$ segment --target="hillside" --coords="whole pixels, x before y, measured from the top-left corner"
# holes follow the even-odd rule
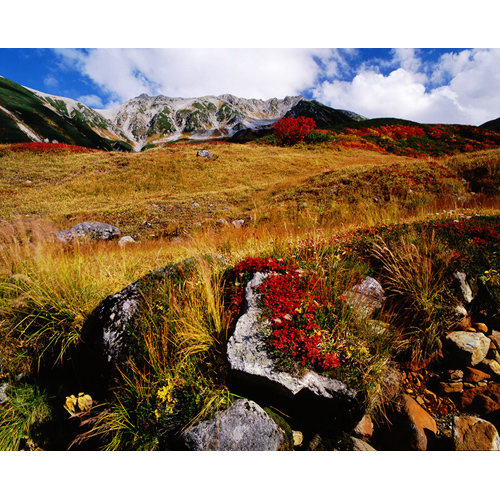
[[[55,141],[95,148],[135,151],[181,139],[199,140],[228,138],[240,133],[266,130],[287,113],[295,115],[306,113],[316,117],[323,127],[348,123],[363,119],[358,114],[340,110],[335,110],[314,101],[308,101],[299,96],[280,99],[275,98],[266,100],[240,98],[229,94],[196,98],[176,98],[161,96],[140,95],[112,109],[96,110],[69,98],[51,95],[23,87],[2,77],[0,83],[0,123],[1,127],[0,142],[7,143],[34,141]]]
[[[65,116],[55,109],[48,107],[31,91],[15,83],[0,77],[0,142],[4,143],[27,142],[31,141],[42,142],[57,142],[107,150],[112,150],[110,143],[91,129],[86,120],[79,120],[69,115]]]

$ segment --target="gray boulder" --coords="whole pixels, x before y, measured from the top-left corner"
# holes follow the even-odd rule
[[[159,269],[150,273],[129,285],[119,292],[107,297],[94,311],[84,326],[82,338],[87,346],[107,364],[111,365],[124,361],[127,357],[133,331],[137,325],[138,315],[140,307],[141,291],[161,286],[166,280],[180,276],[183,272],[187,272],[195,263],[195,259],[188,259],[177,264],[173,264]]]
[[[245,293],[247,308],[245,312],[238,320],[233,334],[227,344],[227,355],[232,375],[236,381],[248,388],[252,387],[262,398],[267,393],[272,401],[281,400],[286,407],[290,406],[292,411],[308,407],[311,414],[311,409],[318,409],[316,416],[331,420],[336,418],[331,412],[335,414],[342,408],[346,416],[357,403],[357,393],[338,380],[324,376],[310,370],[306,370],[300,374],[293,374],[280,370],[268,351],[265,338],[270,328],[270,323],[262,318],[262,312],[258,303],[258,295],[254,290],[263,280],[266,275],[257,271],[246,286]]]
[[[201,157],[210,158],[208,159],[212,158],[213,154],[210,152],[206,150],[200,150],[197,152],[197,156]]]
[[[218,413],[213,419],[201,422],[192,426],[183,433],[184,444],[188,450],[197,451],[278,451],[285,448],[286,439],[283,431],[267,413],[253,401],[242,399],[235,402],[228,410]]]
[[[367,318],[373,314],[378,309],[382,306],[385,300],[385,293],[382,287],[378,281],[371,277],[366,277],[362,282],[343,294],[346,299],[348,304],[357,316],[362,319]]]
[[[97,222],[83,222],[76,225],[69,229],[60,231],[56,233],[56,239],[64,243],[70,242],[76,239],[81,239],[102,240],[107,241],[119,238],[121,234],[120,230],[116,227],[109,224]]]

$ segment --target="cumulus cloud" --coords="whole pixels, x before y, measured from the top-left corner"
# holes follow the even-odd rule
[[[87,77],[100,91],[90,92],[80,98],[92,102],[94,107],[111,107],[143,93],[176,97],[195,97],[230,93],[240,97],[265,99],[303,94],[333,107],[353,111],[369,118],[394,117],[423,122],[462,123],[479,125],[500,115],[500,50],[492,49],[462,50],[445,52],[438,58],[429,58],[427,50],[398,48],[387,51],[374,51],[368,60],[364,49],[140,49],[55,49],[61,63]],[[102,97],[100,105],[97,94]]]
[[[398,63],[400,67],[385,75],[373,69],[360,69],[352,80],[324,80],[313,91],[314,98],[330,106],[354,111],[370,118],[381,117],[397,117],[422,122],[462,123],[478,125],[500,116],[500,95],[497,90],[500,86],[500,50],[493,49],[465,50],[455,53],[444,53],[436,63],[430,63],[423,61],[415,50],[394,50],[391,64]],[[369,67],[364,63],[363,68]]]
[[[288,95],[297,95],[302,90],[313,86],[320,70],[313,57],[315,51],[307,49],[96,49],[87,51],[72,49],[56,51],[63,61],[82,72],[111,96],[123,101],[144,93],[152,95],[161,94],[174,97],[193,97],[229,93],[242,97],[267,99],[273,97],[284,97]]]

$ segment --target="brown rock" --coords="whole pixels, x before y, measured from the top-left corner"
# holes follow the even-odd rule
[[[353,437],[351,437],[353,445],[353,447],[352,451],[376,451],[373,447],[364,441],[360,439]]]
[[[369,415],[365,414],[358,424],[356,426],[353,431],[354,436],[363,439],[369,439],[373,434],[374,428],[372,419]]]
[[[497,348],[498,349],[500,349],[500,332],[493,330],[489,337],[492,342]]]
[[[477,332],[487,333],[488,332],[488,328],[486,324],[482,323],[475,323],[471,326],[473,326]]]
[[[402,396],[401,414],[411,430],[409,443],[410,445],[410,449],[424,451],[427,449],[429,436],[435,437],[437,430],[437,426],[435,421],[432,416],[423,409],[414,399],[406,395]]]
[[[461,395],[457,403],[460,410],[483,415],[500,409],[500,384],[491,384],[491,383],[482,387],[478,387],[464,391]]]
[[[484,372],[476,368],[470,367],[466,367],[464,371],[464,381],[471,383],[476,383],[481,381],[486,380],[491,378],[491,375]]]
[[[455,416],[453,420],[453,438],[456,451],[500,451],[500,437],[494,425],[486,421],[476,417],[468,416]]]
[[[484,370],[493,375],[495,375],[500,376],[500,363],[495,360],[487,358],[484,358],[478,365],[478,367],[482,370]]]
[[[454,393],[458,393],[462,392],[463,388],[463,383],[461,382],[440,382],[438,386],[441,393],[446,394]]]

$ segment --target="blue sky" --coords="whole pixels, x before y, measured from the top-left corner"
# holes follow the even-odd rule
[[[74,14],[63,2],[55,1],[56,8],[27,12],[24,36],[19,38],[17,24],[5,23],[0,38],[0,75],[37,90],[78,100],[96,109],[113,107],[142,93],[175,97],[196,97],[229,93],[240,97],[265,99],[299,94],[336,108],[350,110],[370,118],[389,116],[430,123],[461,123],[478,125],[500,116],[500,50],[487,48],[491,39],[476,37],[465,41],[445,31],[464,32],[460,27],[473,25],[483,0],[477,0],[477,9],[464,12],[442,8],[435,2],[420,0],[419,9],[403,15],[403,23],[391,14],[402,11],[401,3],[383,0],[376,3],[360,1],[348,9],[318,2],[315,9],[307,9],[300,3],[294,8],[257,0],[238,17],[234,2],[213,2],[192,10],[150,3],[134,15],[90,0]],[[52,28],[29,40],[30,20],[35,28],[41,25],[40,16],[49,16]],[[481,16],[480,33],[497,33],[492,16]],[[55,22],[53,16],[59,6],[63,19]],[[444,41],[459,48],[438,48]],[[17,9],[7,5],[5,18]],[[214,9],[220,3],[225,9]],[[84,49],[76,47],[101,47]]]

